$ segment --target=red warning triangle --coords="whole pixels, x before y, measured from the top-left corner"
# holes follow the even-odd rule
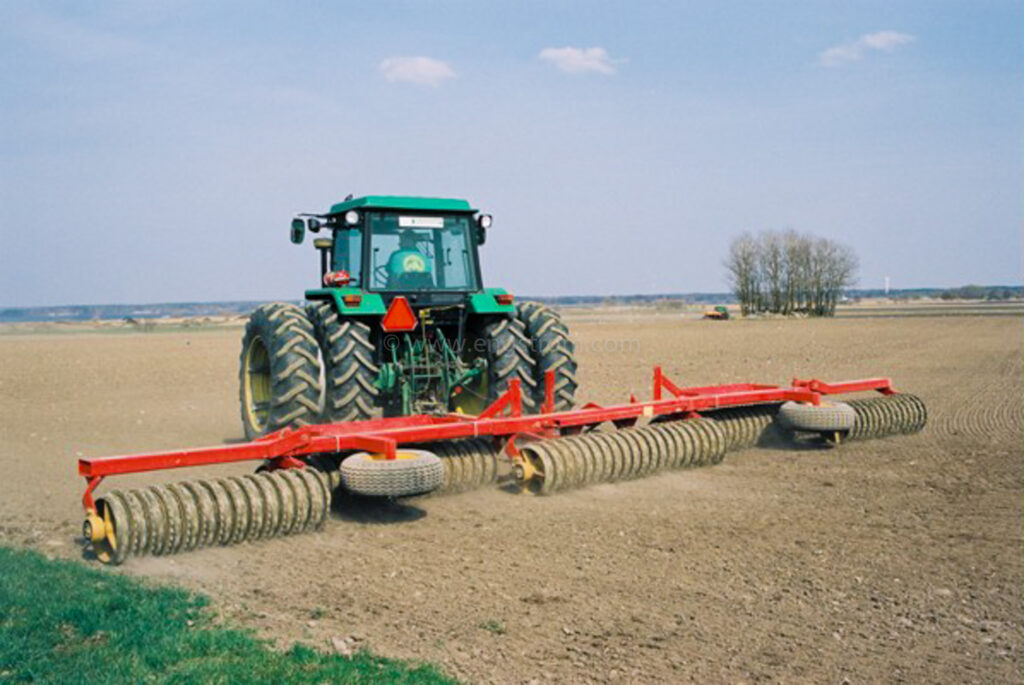
[[[393,300],[381,322],[382,329],[386,332],[400,332],[411,331],[415,329],[417,325],[417,320],[412,309],[407,300],[404,296],[397,296]]]

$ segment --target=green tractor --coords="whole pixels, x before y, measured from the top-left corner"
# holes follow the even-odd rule
[[[484,288],[477,250],[484,243],[492,216],[478,212],[465,200],[395,196],[348,197],[324,214],[300,214],[291,224],[291,242],[301,245],[306,232],[329,234],[313,241],[320,255],[321,286],[305,291],[305,308],[284,302],[261,305],[251,315],[244,334],[240,364],[240,397],[243,426],[249,440],[284,427],[323,422],[343,422],[424,413],[479,413],[505,391],[514,378],[521,382],[523,411],[536,413],[544,403],[546,374],[552,371],[554,410],[571,409],[577,385],[575,351],[566,326],[554,311],[536,302],[519,303],[503,288]]]

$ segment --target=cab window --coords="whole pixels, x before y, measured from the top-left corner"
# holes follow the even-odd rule
[[[372,270],[369,279],[369,289],[387,291],[438,290],[466,291],[476,289],[474,263],[468,234],[470,223],[467,215],[419,215],[394,212],[373,212],[368,214],[367,225],[370,237],[369,258]]]

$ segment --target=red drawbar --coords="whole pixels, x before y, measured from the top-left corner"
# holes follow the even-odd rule
[[[417,321],[414,313],[406,298],[402,296],[397,296],[393,300],[381,322],[382,329],[386,332],[402,332],[411,331],[416,328]]]

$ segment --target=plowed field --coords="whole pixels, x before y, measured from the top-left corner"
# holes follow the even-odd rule
[[[116,571],[175,582],[211,595],[220,613],[284,644],[300,639],[327,649],[336,637],[385,655],[435,661],[453,675],[479,682],[813,681],[1008,682],[1020,679],[1022,639],[1022,318],[983,316],[705,322],[670,314],[590,310],[566,318],[579,345],[581,398],[605,404],[648,393],[651,366],[659,362],[677,383],[693,385],[732,381],[786,382],[794,376],[840,379],[886,375],[927,402],[931,423],[918,435],[852,443],[833,450],[752,449],[728,454],[723,464],[541,498],[492,489],[394,504],[358,504],[342,508],[320,533],[168,557],[133,559]],[[241,438],[236,396],[240,328],[143,332],[0,335],[0,542],[78,558],[82,480],[76,474],[76,457],[223,443]],[[188,478],[189,472],[120,478],[122,486]],[[240,472],[239,466],[205,469],[206,475]]]

